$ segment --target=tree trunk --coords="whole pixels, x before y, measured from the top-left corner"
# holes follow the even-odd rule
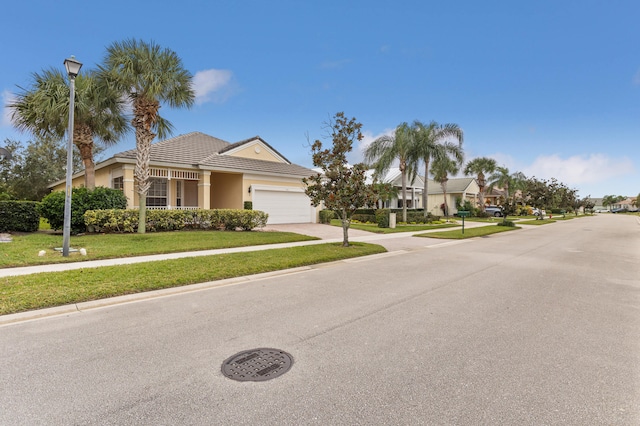
[[[134,102],[134,117],[132,121],[136,136],[136,164],[134,172],[139,198],[139,216],[138,233],[146,233],[146,197],[151,184],[149,179],[150,175],[149,165],[150,159],[151,142],[156,136],[151,130],[153,125],[157,119],[157,114],[159,107],[159,102],[142,98],[137,98]]]
[[[87,125],[77,124],[74,127],[74,143],[78,148],[85,170],[85,174],[84,179],[86,188],[92,190],[95,188],[95,164],[93,158],[93,146],[94,146],[91,129]]]
[[[345,219],[346,220],[342,220],[343,236],[343,240],[342,247],[349,247],[348,234],[349,227],[350,225],[350,221]]]
[[[407,223],[407,216],[406,195],[406,175],[405,171],[406,167],[404,166],[403,162],[401,162],[400,167],[401,175],[402,187],[403,209],[403,222]]]
[[[342,213],[342,218],[341,220],[343,232],[343,240],[342,247],[349,247],[348,235],[348,231],[350,226],[350,221],[351,220],[347,219],[347,215],[345,210],[343,210]]]
[[[485,212],[484,190],[486,183],[483,172],[478,174],[479,197],[480,208],[482,212]]]
[[[424,160],[425,164],[425,175],[423,191],[423,201],[424,217],[426,218],[428,215],[428,181],[429,159],[427,156]]]
[[[447,180],[444,180],[441,184],[441,186],[443,191],[444,203],[444,212],[443,212],[448,222],[448,211],[447,194],[446,190],[447,184]]]

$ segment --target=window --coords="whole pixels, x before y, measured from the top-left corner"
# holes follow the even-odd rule
[[[146,205],[150,207],[167,207],[167,179],[152,178],[150,179],[151,185],[149,191],[148,190]]]
[[[123,177],[121,176],[112,179],[112,187],[113,189],[117,189],[123,191],[124,187],[123,182]]]

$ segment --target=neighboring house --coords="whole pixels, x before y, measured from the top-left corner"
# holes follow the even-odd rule
[[[628,210],[629,211],[637,211],[637,208],[634,203],[636,199],[637,198],[631,197],[627,197],[627,198],[611,206],[611,209],[615,209],[624,208]]]
[[[302,178],[313,175],[314,171],[290,162],[280,153],[258,136],[241,141],[233,144],[199,132],[193,132],[152,144],[150,156],[151,187],[147,196],[147,209],[244,209],[244,202],[251,201],[255,210],[261,210],[269,214],[268,224],[316,222],[316,210],[305,193]],[[121,189],[128,198],[128,208],[138,208],[138,195],[134,187],[134,170],[136,162],[136,149],[116,154],[112,157],[96,165],[96,185]],[[73,186],[82,186],[84,171],[73,176]],[[64,190],[65,182],[61,181],[49,186],[54,190]]]
[[[479,191],[479,186],[474,178],[452,178],[447,181],[446,189],[447,205],[449,209],[449,214],[453,215],[457,213],[456,202],[458,198],[463,202],[468,199],[473,205],[477,205],[477,199]],[[441,184],[429,179],[428,186],[428,211],[434,215],[440,216],[445,215],[441,207],[444,202],[444,195]]]
[[[387,201],[383,205],[378,207],[391,208],[402,208],[405,202],[402,196],[402,175],[399,168],[390,168],[384,177],[376,179],[380,183],[391,183],[398,191],[398,197]],[[407,177],[406,192],[406,204],[408,209],[417,209],[422,208],[422,195],[424,184],[423,178],[417,175],[414,181],[410,181],[410,176]],[[369,169],[366,173],[366,184],[372,184],[374,171]]]
[[[603,206],[603,198],[591,198],[591,200],[594,204],[593,211],[595,212],[599,212],[608,211],[608,207]]]

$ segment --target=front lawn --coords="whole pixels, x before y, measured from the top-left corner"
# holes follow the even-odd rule
[[[462,229],[453,230],[451,231],[435,232],[413,235],[417,237],[423,237],[445,239],[464,239],[484,236],[492,234],[510,231],[520,229],[520,227],[514,227],[500,226],[494,225],[496,226],[485,226],[473,228],[465,228],[463,235]]]
[[[518,222],[519,224],[530,225],[542,225],[551,223],[555,223],[557,219],[543,219],[541,220],[530,220]]]
[[[376,224],[355,223],[351,223],[350,228],[376,233],[382,234],[406,232],[411,232],[437,229],[441,229],[460,226],[459,223],[428,224],[417,224],[397,225],[396,228],[381,228]],[[331,220],[331,225],[339,227],[342,227],[341,221],[338,219]]]
[[[344,248],[340,244],[329,243],[318,245],[188,258],[140,263],[128,265],[90,268],[60,272],[43,273],[20,276],[0,278],[0,315],[81,302],[122,295],[224,279],[321,263],[385,252],[384,248],[377,245],[362,243],[351,243],[350,247]]]
[[[78,253],[70,253],[70,257],[64,257],[53,248],[62,247],[62,235],[45,232],[12,235],[13,242],[0,243],[0,268],[26,266],[42,264],[59,263],[167,253],[216,249],[312,240],[317,238],[293,233],[252,231],[248,232],[218,231],[177,231],[139,234],[89,234],[81,236],[70,236],[70,248],[85,248],[87,256],[82,256]],[[45,256],[37,256],[41,250],[45,250]]]

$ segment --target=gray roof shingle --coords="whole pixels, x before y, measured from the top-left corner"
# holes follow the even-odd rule
[[[251,141],[258,139],[287,161],[289,161],[258,136],[232,144],[226,141],[198,132],[193,132],[152,144],[150,154],[150,163],[172,163],[209,170],[222,169],[227,170],[231,169],[246,172],[281,174],[297,176],[309,176],[316,173],[311,170],[295,164],[260,160],[223,155],[227,151]],[[136,150],[132,149],[113,155],[116,158],[136,159]]]

